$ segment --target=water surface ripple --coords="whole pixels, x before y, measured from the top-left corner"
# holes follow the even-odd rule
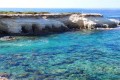
[[[60,34],[56,34],[43,37],[16,37],[19,39],[12,41],[0,41],[0,74],[1,76],[4,72],[8,76],[4,76],[14,80],[120,80],[120,30],[106,30],[104,31],[84,31],[68,32]]]

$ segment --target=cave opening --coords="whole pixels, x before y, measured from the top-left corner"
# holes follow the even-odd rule
[[[28,30],[24,27],[26,26],[23,26],[21,27],[22,33],[28,33]]]
[[[4,31],[0,30],[0,37],[7,36],[10,34],[6,31]]]
[[[32,30],[33,34],[39,34],[40,32],[38,27],[37,24],[33,24],[32,26]]]

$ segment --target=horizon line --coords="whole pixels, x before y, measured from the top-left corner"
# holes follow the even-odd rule
[[[75,7],[67,7],[69,8],[63,7],[65,8],[59,7],[55,7],[57,8],[51,7],[52,8],[45,7],[41,7],[41,9],[120,9],[120,8],[94,8],[96,7],[92,8],[81,8],[77,7],[79,8]],[[21,7],[18,7],[18,9],[36,9],[34,8],[38,9],[36,8],[40,9],[40,7],[23,7],[25,8]],[[0,7],[0,9],[15,9],[15,7],[8,7],[10,8],[6,7]],[[17,10],[17,7],[16,8]]]

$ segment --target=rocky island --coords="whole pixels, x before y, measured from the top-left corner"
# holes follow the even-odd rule
[[[117,27],[118,24],[119,26],[119,21],[118,21],[111,19],[104,18],[102,14],[92,13],[87,14],[75,13],[50,13],[46,12],[42,13],[27,13],[16,12],[12,13],[1,13],[0,16],[0,34],[7,35],[42,35],[56,33],[64,32],[74,30],[89,29],[87,30],[98,29],[109,29]]]

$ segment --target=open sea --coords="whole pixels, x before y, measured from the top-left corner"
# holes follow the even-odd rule
[[[16,36],[17,40],[9,41],[0,41],[0,77],[2,74],[2,77],[7,77],[12,80],[120,80],[120,28],[115,28],[117,29],[109,30],[85,31],[81,31],[67,32],[59,34],[55,34],[46,36],[33,36],[29,37],[25,36]],[[106,18],[112,18],[120,20],[120,9],[44,9],[34,8],[36,9],[28,8],[24,9],[18,8],[20,9],[13,8],[7,9],[3,8],[5,9],[0,9],[0,11],[30,11],[34,11],[41,12],[39,11],[50,12],[57,12],[55,13],[62,12],[72,12],[93,13],[99,13],[103,14]]]

